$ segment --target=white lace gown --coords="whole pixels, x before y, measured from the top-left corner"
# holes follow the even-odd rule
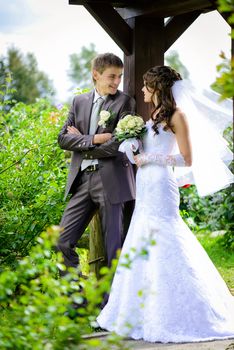
[[[138,169],[136,178],[137,190],[135,208],[129,229],[121,254],[119,262],[112,286],[108,303],[98,316],[97,321],[101,328],[135,339],[143,339],[150,342],[191,342],[230,338],[234,338],[234,298],[230,293],[225,283],[202,247],[179,215],[179,192],[171,167],[162,167],[155,164],[149,164]],[[152,128],[152,122],[148,120],[147,125],[148,131],[144,139],[144,151],[153,153],[170,154],[176,142],[174,133],[159,128],[159,135],[154,135]]]

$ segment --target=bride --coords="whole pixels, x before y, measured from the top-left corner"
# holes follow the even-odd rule
[[[145,72],[143,90],[145,103],[152,102],[154,107],[150,119],[146,122],[147,133],[143,141],[143,152],[133,157],[138,167],[136,179],[137,189],[135,209],[113,281],[108,302],[96,320],[101,328],[135,339],[142,339],[152,342],[191,342],[230,338],[234,337],[234,300],[223,280],[200,244],[181,218],[179,212],[179,197],[178,184],[195,183],[199,194],[204,195],[214,192],[229,185],[233,181],[232,174],[219,157],[225,147],[223,139],[208,129],[209,123],[197,113],[192,110],[192,103],[186,109],[186,95],[187,91],[179,74],[168,66],[157,66]],[[210,139],[218,141],[213,144]]]

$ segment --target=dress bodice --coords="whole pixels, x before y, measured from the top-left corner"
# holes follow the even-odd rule
[[[146,122],[147,133],[143,139],[143,148],[145,153],[157,153],[166,155],[171,154],[172,154],[174,148],[176,144],[176,140],[175,135],[172,131],[167,130],[167,131],[164,130],[164,126],[161,124],[158,125],[159,134],[156,134],[154,130],[152,129],[153,123],[151,119]]]

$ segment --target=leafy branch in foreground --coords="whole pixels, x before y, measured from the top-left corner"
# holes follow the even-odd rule
[[[111,270],[104,268],[101,272],[103,277],[98,281],[94,275],[90,275],[88,280],[79,277],[79,271],[72,268],[64,278],[58,278],[58,269],[64,269],[61,254],[53,252],[53,248],[56,243],[59,231],[58,227],[51,227],[37,238],[37,243],[31,250],[29,255],[21,260],[15,270],[9,269],[0,274],[0,308],[1,312],[0,327],[0,349],[29,350],[33,349],[38,350],[83,349],[95,349],[106,350],[110,348],[111,343],[114,349],[127,349],[118,336],[111,334],[104,339],[94,339],[86,336],[94,331],[92,327],[99,312],[99,306],[103,299],[103,294],[109,290],[115,268],[114,264]],[[88,302],[84,308],[84,300]],[[73,310],[74,303],[77,308]]]

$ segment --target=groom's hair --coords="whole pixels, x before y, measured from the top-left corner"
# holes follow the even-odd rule
[[[105,70],[105,69],[112,66],[120,68],[124,68],[122,67],[124,66],[122,60],[117,56],[111,53],[103,53],[105,54],[100,54],[93,59],[91,67],[92,71],[95,70],[99,72],[101,75]]]

